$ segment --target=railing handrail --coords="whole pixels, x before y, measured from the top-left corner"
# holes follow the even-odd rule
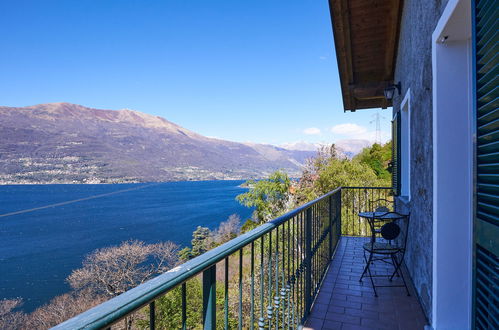
[[[263,224],[252,230],[235,238],[156,277],[150,280],[80,314],[54,327],[53,329],[100,329],[120,320],[127,315],[145,306],[178,285],[197,275],[237,251],[258,239],[280,225],[291,219],[298,214],[308,209],[315,204],[339,191],[343,188],[339,187],[275,219]]]
[[[382,190],[389,189],[387,190],[392,189],[392,187],[374,186],[370,187],[372,186],[367,187],[365,186],[342,186],[341,189],[375,189],[384,189]]]

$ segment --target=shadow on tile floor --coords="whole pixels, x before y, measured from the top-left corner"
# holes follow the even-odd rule
[[[375,297],[369,278],[364,278],[362,282],[358,282],[364,268],[364,264],[362,244],[367,242],[367,238],[342,237],[335,256],[332,261],[309,317],[306,322],[304,329],[339,329],[343,330],[356,329],[391,329],[402,330],[423,329],[427,322],[414,290],[410,285],[410,280],[407,281],[411,295],[407,296],[405,287],[377,288],[379,297]],[[386,274],[393,272],[393,266],[382,262],[376,262],[371,268],[375,274]],[[402,284],[402,280],[396,276],[391,284]],[[384,284],[387,279],[378,278],[376,284]],[[405,278],[408,279],[408,275],[404,273]]]

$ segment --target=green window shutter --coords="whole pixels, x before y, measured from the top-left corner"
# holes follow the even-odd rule
[[[474,96],[476,128],[476,188],[474,227],[473,288],[473,326],[477,329],[499,329],[499,234],[499,88],[498,84],[499,64],[498,58],[499,54],[499,7],[496,0],[475,0],[473,6],[473,16],[474,70]]]
[[[400,175],[401,166],[400,163],[401,159],[400,154],[400,129],[401,125],[400,120],[400,115],[398,111],[392,121],[392,186],[393,192],[395,196],[400,196],[400,182],[401,184]]]

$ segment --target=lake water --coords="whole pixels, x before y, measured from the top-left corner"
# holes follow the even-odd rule
[[[235,200],[236,196],[246,190],[237,186],[244,181],[202,181],[198,182],[178,182],[110,185],[34,185],[0,186],[0,299],[22,297],[25,301],[23,310],[30,311],[58,295],[70,290],[64,279],[75,269],[80,267],[84,256],[98,248],[114,245],[130,239],[153,243],[169,240],[184,246],[189,244],[193,230],[199,225],[213,229],[232,214],[239,214],[243,222],[251,215],[252,210],[242,206]]]

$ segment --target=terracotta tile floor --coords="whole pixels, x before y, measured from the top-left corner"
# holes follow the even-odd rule
[[[427,322],[413,289],[408,281],[411,296],[408,296],[404,287],[377,288],[378,297],[374,296],[370,279],[365,277],[362,282],[358,282],[364,267],[362,244],[369,240],[365,238],[342,237],[318,296],[313,306],[312,311],[303,329],[395,329],[400,330],[423,329]],[[384,274],[393,272],[393,266],[377,261],[371,268],[377,274]],[[389,283],[385,278],[378,278],[375,283],[380,284]],[[391,284],[402,284],[402,280],[396,276]],[[410,279],[404,272],[405,279]]]

